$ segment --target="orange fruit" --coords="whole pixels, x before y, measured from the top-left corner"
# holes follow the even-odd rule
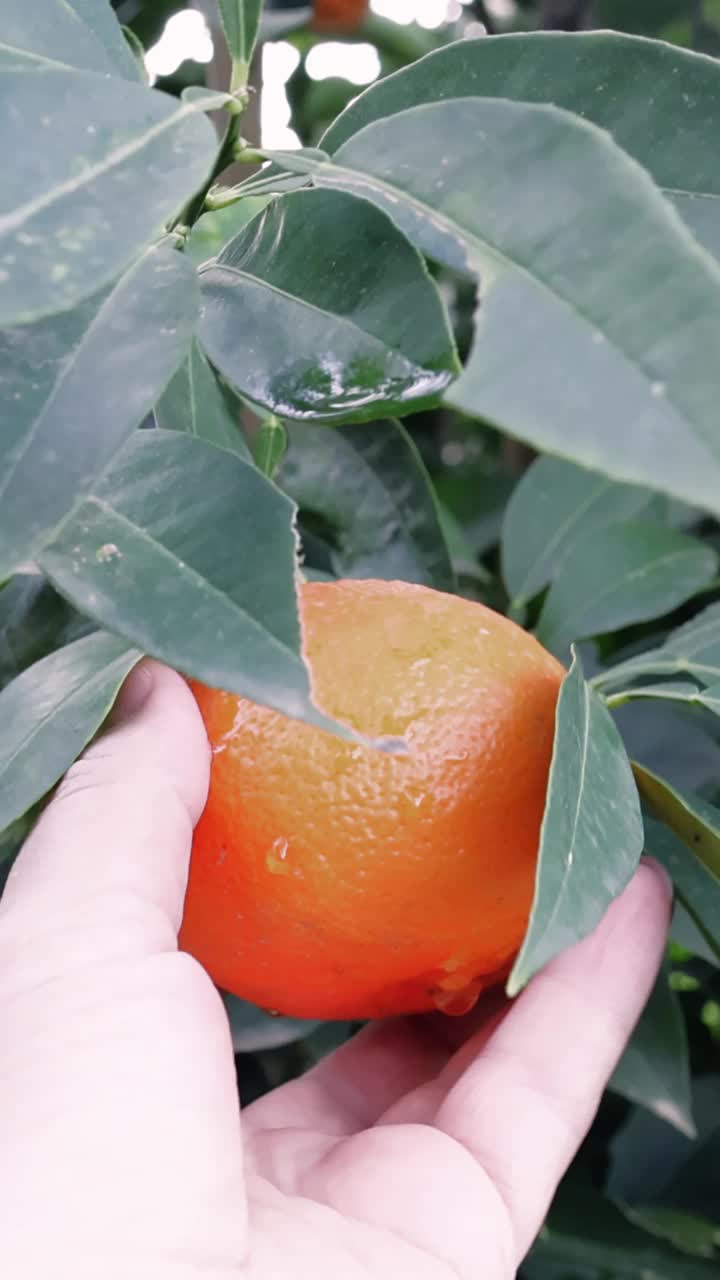
[[[297,1017],[360,1019],[439,1008],[460,1013],[471,1007],[482,989],[504,976],[522,940],[529,912],[554,729],[554,714],[563,668],[531,636],[504,617],[477,603],[419,586],[396,582],[352,580],[302,585],[300,595],[304,641],[315,699],[324,711],[364,734],[402,736],[410,750],[397,756],[347,742],[238,697],[194,683],[193,687],[213,749],[210,796],[195,835],[180,944],[200,960],[219,986],[263,1007]]]
[[[361,24],[367,13],[368,7],[368,0],[315,0],[313,8],[313,15],[312,26],[317,30],[340,30],[351,31],[356,29]]]

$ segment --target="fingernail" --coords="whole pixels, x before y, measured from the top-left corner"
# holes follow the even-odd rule
[[[647,866],[657,877],[663,884],[668,897],[672,898],[674,894],[674,886],[671,878],[664,866],[654,858],[644,854],[641,860],[641,865]]]
[[[136,715],[147,700],[153,688],[153,681],[152,670],[149,664],[143,662],[131,672],[121,690],[110,718],[110,723],[115,727],[126,723]]]

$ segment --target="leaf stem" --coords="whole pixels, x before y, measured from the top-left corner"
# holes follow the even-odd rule
[[[191,228],[204,211],[208,194],[215,181],[233,161],[236,157],[237,144],[240,136],[240,125],[244,108],[247,104],[247,91],[243,94],[240,90],[236,101],[241,104],[241,109],[233,111],[229,119],[216,156],[215,162],[209,175],[204,184],[179,213],[168,229],[173,231],[179,224]]]

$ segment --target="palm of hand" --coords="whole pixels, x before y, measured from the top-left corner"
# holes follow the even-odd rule
[[[0,1224],[4,1274],[18,1280],[70,1275],[77,1280],[271,1280],[361,1280],[510,1280],[539,1227],[560,1177],[592,1119],[598,1100],[653,982],[666,936],[671,895],[655,868],[644,866],[592,936],[551,963],[508,1011],[483,1007],[463,1020],[413,1019],[370,1026],[304,1077],[258,1101],[240,1117],[232,1047],[223,1005],[199,964],[176,950],[190,841],[207,785],[207,751],[203,729],[188,690],[172,674],[153,667],[141,712],[134,677],[120,722],[72,770],[23,849],[0,902]]]

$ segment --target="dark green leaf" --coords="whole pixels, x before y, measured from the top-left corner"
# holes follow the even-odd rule
[[[692,1110],[688,1045],[684,1019],[677,994],[669,987],[667,969],[663,968],[659,975],[645,1010],[609,1083],[609,1087],[629,1100],[643,1106],[692,1138],[695,1133]]]
[[[127,78],[137,80],[138,76],[116,20],[105,0],[32,0],[31,4],[22,0],[3,0],[2,25],[0,32],[0,69],[41,70],[62,66],[107,74],[123,75]]]
[[[689,1256],[665,1241],[661,1243],[639,1227],[629,1222],[619,1208],[595,1191],[577,1190],[566,1181],[555,1200],[546,1225],[523,1266],[523,1274],[530,1280],[713,1280],[717,1273],[715,1262]]]
[[[137,431],[39,559],[42,567],[61,592],[81,610],[151,654],[210,685],[238,693],[294,717],[339,733],[335,724],[311,703],[308,675],[301,656],[301,638],[295,590],[295,547],[292,503],[255,468],[236,455],[185,434],[159,430]]]
[[[521,607],[550,582],[577,538],[590,530],[603,528],[618,520],[625,520],[646,508],[654,496],[646,489],[617,483],[600,474],[591,472],[555,457],[544,457],[536,460],[525,473],[515,489],[506,509],[503,523],[501,552],[503,576],[515,608]]]
[[[606,707],[585,681],[577,654],[562,685],[557,709],[555,735],[545,811],[542,823],[535,894],[528,930],[508,983],[509,994],[516,994],[542,966],[562,950],[586,936],[598,924],[608,906],[630,880],[643,849],[643,830],[636,788],[622,741]]]
[[[40,75],[6,74],[0,80],[0,151],[4,179],[0,191],[0,325],[18,324],[70,308],[113,279],[139,251],[161,234],[164,224],[207,175],[217,145],[212,124],[193,106],[125,79],[51,68]],[[18,140],[33,121],[33,144],[18,151]]]
[[[430,482],[413,441],[398,422],[389,420],[363,424],[352,424],[330,429],[312,424],[293,424],[290,429],[290,446],[276,479],[304,511],[322,517],[332,529],[333,545],[330,555],[332,569],[340,577],[401,579],[452,592],[454,577]]]
[[[233,77],[233,87],[238,87],[245,84],[250,63],[257,36],[263,4],[262,0],[218,0],[220,14],[234,68]]]
[[[125,677],[141,656],[122,640],[101,631],[79,639],[42,659],[22,673],[0,693],[0,830],[10,825],[53,786],[97,730],[109,711]]]
[[[239,425],[240,406],[220,385],[216,376],[195,339],[193,339],[188,357],[172,379],[155,407],[155,416],[159,427],[186,432],[219,446],[232,450],[249,462],[251,455]]]
[[[716,1244],[720,1244],[720,1232],[715,1224],[703,1218],[683,1211],[654,1206],[644,1206],[640,1208],[628,1206],[621,1206],[623,1214],[628,1220],[659,1239],[667,1241],[683,1252],[699,1257],[713,1258]]]
[[[462,98],[413,108],[367,126],[341,146],[331,161],[315,165],[315,182],[354,190],[379,204],[427,255],[465,273],[480,273],[482,295],[475,344],[463,375],[446,396],[453,407],[496,424],[532,444],[623,480],[646,483],[712,510],[720,510],[720,444],[716,426],[720,265],[699,247],[644,171],[595,126],[556,108],[494,99]]]
[[[675,903],[670,931],[671,943],[680,946],[691,955],[702,959],[716,968],[720,968],[720,889],[711,885],[714,891],[711,895],[710,913],[714,912],[717,918],[709,927],[717,933],[718,941],[712,945],[688,908],[684,905],[687,895],[676,884]],[[663,824],[656,824],[650,819],[645,819],[647,849],[650,837],[648,833],[651,824],[666,834],[679,852],[678,857],[692,857],[691,853]],[[668,870],[672,857],[668,856],[663,863]],[[660,842],[654,840],[651,849]],[[682,879],[682,865],[678,875]],[[700,902],[700,915],[704,905]]]
[[[680,532],[642,521],[625,521],[601,529],[589,528],[578,536],[562,563],[545,601],[537,629],[538,639],[555,653],[564,653],[569,643],[579,638],[614,630],[667,613],[708,585],[718,571],[718,556],[709,546]]]
[[[592,684],[604,690],[635,679],[665,675],[689,676],[708,686],[720,681],[720,602],[710,605],[693,619],[671,633],[661,647],[649,650],[615,666],[595,677]]]
[[[660,862],[673,879],[676,894],[718,961],[720,959],[720,878],[695,855],[692,848],[661,823],[647,817],[645,827],[647,852]]]
[[[720,68],[715,60],[659,43],[604,31],[590,34],[535,33],[453,43],[374,85],[353,102],[326,133],[320,145],[331,154],[354,133],[375,120],[417,105],[456,97],[461,87],[463,96],[498,97],[532,103],[551,103],[581,116],[612,133],[617,143],[648,170],[658,185],[663,186],[691,225],[702,219],[700,235],[715,237],[720,229],[720,176],[712,154],[720,122]]]
[[[624,1126],[612,1139],[609,1150],[610,1162],[608,1189],[610,1195],[626,1203],[645,1205],[650,1201],[673,1205],[673,1193],[671,1189],[675,1183],[676,1208],[683,1200],[688,1208],[688,1197],[680,1190],[689,1180],[690,1167],[698,1156],[706,1174],[713,1169],[716,1183],[720,1164],[717,1159],[720,1149],[720,1077],[708,1075],[693,1079],[693,1111],[699,1138],[694,1142],[644,1109],[633,1108]],[[712,1193],[712,1177],[706,1177],[707,1190]],[[699,1206],[699,1196],[694,1205],[696,1212],[704,1212]],[[714,1211],[720,1201],[716,1197]]]
[[[698,796],[685,794],[666,780],[654,774],[639,764],[633,763],[633,770],[639,791],[655,813],[693,852],[696,857],[714,877],[720,880],[720,810]]]
[[[200,275],[204,300],[200,337],[215,366],[246,396],[282,418],[370,419],[382,412],[410,412],[435,402],[458,368],[442,299],[419,256],[387,217],[364,200],[338,192],[304,190],[277,199],[252,221]]]
[[[321,1024],[317,1021],[303,1020],[271,1015],[259,1008],[225,992],[223,997],[232,1035],[233,1046],[235,1053],[255,1052],[285,1046],[303,1038]]]
[[[91,625],[84,619],[37,573],[22,573],[14,576],[0,590],[0,690],[23,670],[49,653],[83,634]]]
[[[178,253],[162,248],[145,254],[114,285],[68,312],[0,333],[0,398],[5,408],[5,425],[0,441],[0,578],[18,564],[31,559],[151,407],[186,351],[197,315],[197,293],[192,266]]]

